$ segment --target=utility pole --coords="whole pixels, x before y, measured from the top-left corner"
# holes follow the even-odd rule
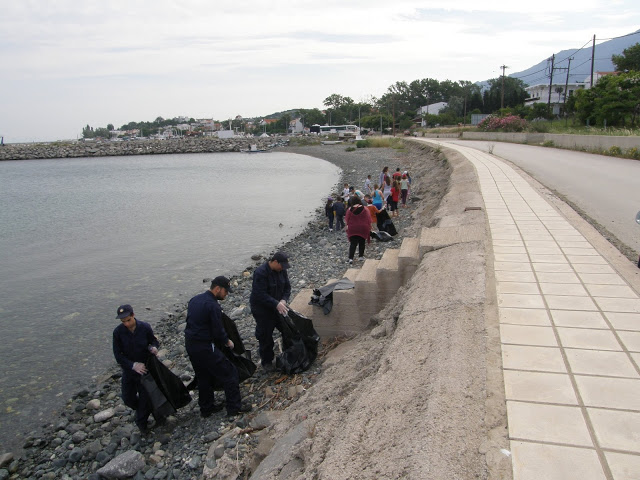
[[[501,109],[505,108],[504,107],[504,96],[505,76],[505,70],[510,67],[508,67],[504,65],[500,67],[502,70],[502,83],[501,102]]]
[[[568,118],[566,110],[566,102],[568,94],[568,86],[569,78],[570,66],[572,59],[573,61],[573,56],[568,59],[568,63],[567,72],[565,86],[564,96],[563,109],[563,113],[565,116],[565,127],[567,123],[568,122]]]
[[[548,104],[548,113],[550,113],[551,94],[553,78],[554,65],[555,61],[555,54],[553,54],[550,60],[551,60],[550,81],[549,85]]]
[[[595,48],[596,36],[594,33],[593,38],[592,46],[591,65],[590,88],[593,88],[594,76],[594,72],[595,52]]]

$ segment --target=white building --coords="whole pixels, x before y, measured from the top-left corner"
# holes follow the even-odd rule
[[[561,83],[555,83],[551,85],[551,94],[549,98],[550,84],[539,84],[526,87],[525,89],[529,95],[529,98],[525,99],[525,106],[531,106],[538,103],[546,104],[550,103],[553,115],[561,115],[562,108],[568,98],[577,90],[585,88],[585,83],[568,83],[565,92],[565,82]]]
[[[304,128],[304,126],[300,118],[298,118],[290,121],[289,129],[289,133],[299,133],[303,132]]]
[[[448,106],[448,102],[439,102],[420,107],[417,111],[417,116],[421,117],[421,125],[422,127],[426,126],[426,122],[423,115],[438,115],[442,109]]]

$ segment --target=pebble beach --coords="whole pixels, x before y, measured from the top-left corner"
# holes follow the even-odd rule
[[[134,456],[137,467],[130,476],[137,479],[182,479],[201,478],[203,471],[215,472],[219,461],[233,458],[246,469],[258,446],[257,433],[269,426],[271,419],[294,402],[323,375],[322,362],[323,353],[341,342],[340,338],[323,344],[318,358],[310,370],[290,377],[276,372],[266,373],[261,368],[240,386],[243,399],[254,406],[251,413],[230,422],[222,412],[205,419],[200,418],[196,391],[192,403],[179,410],[164,426],[151,426],[151,432],[143,436],[133,424],[133,413],[120,400],[119,367],[113,361],[113,368],[71,398],[58,416],[24,438],[20,451],[0,455],[0,480],[24,478],[67,479],[84,479],[117,478],[101,468],[112,465],[114,459],[126,453]],[[365,148],[347,152],[344,144],[285,147],[283,151],[313,156],[333,163],[342,169],[342,178],[328,195],[335,196],[346,182],[361,190],[368,174],[375,182],[383,166],[388,166],[391,173],[397,168],[411,172],[414,181],[407,209],[400,208],[400,217],[392,219],[399,233],[392,242],[382,243],[373,240],[366,246],[365,258],[380,258],[387,248],[398,248],[404,236],[415,234],[416,228],[428,224],[429,212],[435,209],[446,190],[446,165],[425,158],[420,148],[406,142],[403,148]],[[298,236],[278,248],[289,254],[291,263],[292,299],[302,288],[318,288],[334,278],[340,278],[349,266],[347,261],[348,243],[345,232],[329,232],[323,205],[318,205],[315,217]],[[235,290],[222,304],[223,309],[236,323],[246,347],[257,360],[257,344],[254,334],[255,324],[249,308],[252,273],[272,252],[255,252],[252,263],[241,272],[228,272]],[[185,351],[183,334],[187,304],[176,304],[168,314],[153,327],[161,346],[159,358],[187,383],[193,378],[193,372]],[[204,278],[202,292],[208,288],[210,279]],[[145,321],[143,310],[137,317]]]

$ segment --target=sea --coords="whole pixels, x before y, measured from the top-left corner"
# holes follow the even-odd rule
[[[51,415],[75,393],[114,363],[110,334],[117,324],[115,311],[120,304],[130,303],[141,320],[158,318],[173,305],[207,289],[203,279],[240,273],[250,262],[253,254],[267,254],[302,231],[339,179],[340,168],[321,159],[282,152],[261,153],[219,153],[12,161],[0,162],[0,396],[0,451],[15,451],[26,433],[51,420]]]

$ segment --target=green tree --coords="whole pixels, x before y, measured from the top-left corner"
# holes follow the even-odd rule
[[[640,43],[636,43],[636,44],[624,50],[621,55],[612,55],[612,61],[618,71],[640,71]]]
[[[608,75],[600,79],[592,89],[578,90],[575,94],[575,107],[576,115],[580,121],[591,125],[624,126],[629,122],[632,128],[636,126],[640,112],[640,72],[633,71],[618,75]]]
[[[504,107],[513,107],[520,104],[523,104],[528,95],[525,89],[525,85],[522,80],[511,77],[504,77]],[[495,112],[501,108],[503,83],[503,78],[499,77],[488,81],[490,88],[484,92],[483,99],[484,105],[484,109],[483,113],[491,113]]]
[[[303,122],[305,126],[310,126],[316,124],[324,124],[325,120],[325,115],[317,108],[313,109],[299,109],[298,114],[303,118]]]
[[[109,123],[107,126],[107,130],[109,131],[113,131],[115,129],[113,125],[114,124]]]

